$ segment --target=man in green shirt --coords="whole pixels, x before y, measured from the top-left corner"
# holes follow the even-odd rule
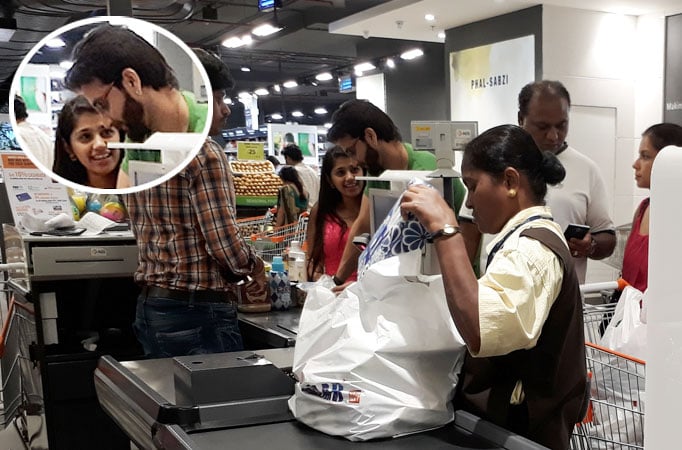
[[[436,170],[436,159],[431,153],[414,151],[410,144],[404,143],[398,129],[388,115],[367,100],[350,100],[342,105],[332,116],[332,125],[327,135],[329,141],[344,148],[366,168],[369,175],[378,176],[385,170]],[[334,277],[334,282],[337,286],[336,290],[344,289],[346,280],[357,268],[359,251],[352,243],[354,237],[370,231],[370,210],[368,189],[375,187],[385,188],[386,182],[370,181],[367,185],[359,214],[350,230],[349,235],[339,267]],[[465,195],[465,189],[460,180],[455,178],[453,185],[454,210],[458,212]]]
[[[159,51],[140,36],[125,27],[104,24],[90,31],[76,46],[73,52],[73,65],[66,75],[65,83],[68,88],[85,96],[99,109],[113,120],[113,125],[126,132],[127,139],[133,142],[143,142],[154,132],[204,132],[208,107],[197,103],[192,94],[180,91],[178,81],[172,69]],[[122,165],[123,173],[127,170],[128,159],[160,161],[159,151],[139,152],[126,153],[126,159]],[[118,187],[128,187],[122,185],[120,176]]]

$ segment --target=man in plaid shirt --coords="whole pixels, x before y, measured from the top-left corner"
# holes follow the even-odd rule
[[[247,279],[246,292],[251,299],[266,299],[266,281],[263,262],[241,236],[236,223],[235,198],[233,182],[226,157],[220,146],[209,138],[197,155],[183,170],[166,182],[145,191],[128,195],[127,206],[139,248],[139,265],[134,279],[144,287],[138,299],[134,330],[148,357],[167,357],[203,353],[234,351],[243,349],[237,318],[235,283]],[[223,102],[225,91],[231,89],[234,83],[228,69],[219,58],[203,50],[195,50],[206,70],[213,90],[213,119],[209,135],[218,134],[231,111]]]

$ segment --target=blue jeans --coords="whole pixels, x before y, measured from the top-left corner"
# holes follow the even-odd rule
[[[143,347],[146,356],[156,358],[236,351],[243,350],[242,338],[239,330],[236,306],[230,303],[194,303],[159,297],[152,297],[140,295],[137,302],[136,317],[133,327],[138,340]]]

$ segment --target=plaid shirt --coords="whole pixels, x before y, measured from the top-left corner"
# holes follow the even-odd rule
[[[140,284],[187,291],[200,290],[230,291],[230,284],[252,273],[257,257],[252,247],[241,237],[236,223],[235,198],[233,180],[228,168],[227,158],[218,144],[209,139],[191,162],[173,178],[153,188],[127,195],[127,206],[132,226],[137,239],[139,251],[139,264],[134,278]]]

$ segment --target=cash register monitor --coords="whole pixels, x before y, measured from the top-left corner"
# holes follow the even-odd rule
[[[371,235],[374,235],[377,229],[382,223],[387,216],[393,206],[400,197],[403,192],[376,188],[369,188],[368,192],[369,194],[370,220],[370,231]]]

